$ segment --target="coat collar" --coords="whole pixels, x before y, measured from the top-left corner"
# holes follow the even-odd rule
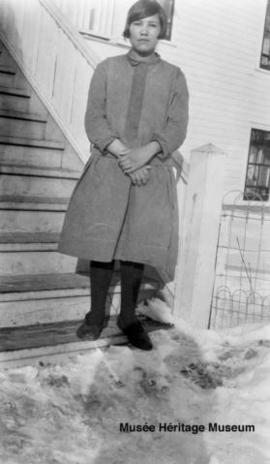
[[[128,60],[131,65],[132,66],[136,66],[143,63],[149,65],[158,63],[161,59],[159,54],[155,52],[151,55],[150,56],[142,57],[138,56],[136,52],[132,49],[126,55]]]

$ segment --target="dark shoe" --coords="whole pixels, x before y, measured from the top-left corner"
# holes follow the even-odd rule
[[[101,325],[95,324],[87,324],[85,320],[78,328],[76,333],[79,338],[82,339],[93,340],[93,341],[98,339],[104,326],[102,323]]]
[[[151,340],[147,333],[140,322],[138,320],[126,326],[123,325],[120,318],[117,319],[117,324],[118,326],[123,332],[127,337],[129,341],[133,346],[142,350],[151,350],[153,347]]]

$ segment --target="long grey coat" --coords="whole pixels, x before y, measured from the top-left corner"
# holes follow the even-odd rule
[[[72,195],[62,231],[59,247],[61,252],[89,260],[108,261],[119,259],[144,263],[155,267],[165,282],[173,279],[177,256],[178,234],[178,212],[175,179],[172,168],[171,155],[183,142],[186,134],[188,115],[188,93],[185,78],[179,68],[164,61],[157,55],[147,63],[147,68],[142,103],[140,107],[136,142],[130,142],[126,135],[126,126],[130,95],[134,88],[134,70],[141,64],[134,60],[131,51],[127,54],[107,59],[97,66],[90,85],[85,121],[86,132],[92,144],[92,154]],[[143,186],[133,186],[129,177],[123,173],[116,158],[105,149],[116,137],[129,146],[140,146],[154,140],[159,142],[163,151],[150,162],[152,167],[149,181]]]

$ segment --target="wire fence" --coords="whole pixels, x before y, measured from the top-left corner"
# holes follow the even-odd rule
[[[270,206],[257,196],[250,201],[242,201],[243,193],[234,191],[229,193],[224,197],[220,219],[219,234],[216,255],[216,270],[211,309],[209,327],[214,328],[232,327],[245,323],[250,323],[270,320]]]

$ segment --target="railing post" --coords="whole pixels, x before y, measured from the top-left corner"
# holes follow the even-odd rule
[[[194,325],[201,328],[207,328],[208,324],[215,273],[215,265],[216,251],[223,193],[223,186],[225,159],[225,153],[211,143],[191,151],[189,176],[184,205],[184,214],[183,223],[181,228],[178,265],[176,272],[176,283],[174,305],[174,314],[190,322]]]

